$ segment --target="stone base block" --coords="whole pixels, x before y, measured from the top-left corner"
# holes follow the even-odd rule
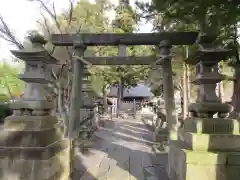
[[[0,179],[3,180],[68,180],[70,172],[70,148],[69,144],[67,140],[64,140],[57,142],[44,148],[23,148],[19,147],[11,148],[0,148]]]
[[[169,151],[170,155],[168,173],[170,180],[240,180],[240,152],[217,152],[195,151],[190,150],[171,144]]]
[[[52,116],[10,116],[5,119],[5,122],[3,128],[0,132],[0,147],[36,147],[34,148],[41,147],[45,147],[58,141],[62,139],[63,137],[63,133],[60,125],[58,122],[56,117]]]
[[[240,119],[233,119],[227,118],[229,119],[215,118],[195,118],[191,119],[188,119],[184,121],[184,129],[189,132],[201,134],[230,134],[239,135],[240,133]]]
[[[228,134],[208,134],[194,133],[188,132],[184,130],[179,130],[178,133],[178,137],[179,141],[181,141],[190,148],[194,150],[205,151],[239,151],[240,153],[240,135]]]
[[[10,116],[6,118],[2,131],[0,133],[0,180],[68,180],[70,174],[71,164],[73,160],[70,156],[70,152],[72,149],[71,141],[67,139],[63,139],[63,133],[56,117],[52,116],[33,116],[26,115],[22,116]]]

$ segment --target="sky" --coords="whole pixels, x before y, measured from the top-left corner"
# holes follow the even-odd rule
[[[20,40],[22,41],[27,31],[37,29],[37,25],[36,21],[40,18],[40,8],[39,4],[31,2],[27,0],[1,0],[0,3],[0,13],[9,26]],[[5,59],[6,59],[8,63],[12,64],[11,57],[11,53],[8,51],[15,48],[14,46],[10,45],[10,43],[0,39],[0,60]],[[54,1],[57,13],[66,8],[69,7],[68,0],[51,0]],[[151,31],[151,24],[140,23],[142,24],[140,27],[140,32],[146,33]],[[117,4],[118,0],[110,0],[115,4]],[[130,0],[130,4],[133,5],[135,0]],[[142,1],[148,2],[151,0],[143,0]],[[91,0],[89,1],[93,1],[95,0]]]

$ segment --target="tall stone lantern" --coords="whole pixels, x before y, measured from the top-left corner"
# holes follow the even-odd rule
[[[0,131],[0,179],[5,180],[9,179],[20,180],[41,180],[46,179],[64,180],[68,179],[70,171],[70,155],[69,157],[70,148],[68,140],[63,139],[63,133],[56,117],[51,115],[51,111],[53,107],[53,103],[48,101],[46,97],[47,93],[45,89],[46,85],[52,81],[50,74],[51,64],[56,63],[56,60],[44,50],[43,45],[46,43],[43,37],[39,35],[29,37],[30,42],[31,40],[32,47],[23,49],[18,51],[11,51],[13,55],[22,60],[25,61],[25,72],[18,77],[25,82],[24,95],[22,99],[12,104],[13,115],[6,118],[3,126],[3,130]]]
[[[190,104],[189,109],[192,114],[192,117],[184,122],[184,128],[178,132],[178,140],[173,143],[173,147],[170,149],[172,156],[169,163],[170,168],[174,170],[169,176],[171,180],[229,180],[239,180],[240,178],[240,120],[228,118],[228,114],[232,111],[232,107],[228,104],[222,103],[215,91],[216,84],[224,79],[224,75],[220,74],[215,68],[218,62],[222,60],[225,60],[232,55],[232,51],[228,49],[215,48],[212,44],[213,40],[215,40],[207,36],[200,36],[199,42],[200,48],[194,55],[187,59],[187,63],[191,63],[192,65],[196,65],[196,70],[197,74],[196,79],[192,82],[198,85],[198,91],[197,102]],[[214,118],[215,113],[218,118]]]
[[[84,66],[83,79],[82,94],[83,92],[83,103],[81,108],[81,112],[82,111],[86,112],[82,114],[86,114],[85,115],[82,120],[86,119],[87,118],[92,118],[89,120],[93,121],[94,119],[93,120],[94,116],[95,104],[94,98],[95,99],[92,87],[91,86],[90,78],[91,74],[88,70],[86,66]]]
[[[93,97],[91,97],[92,93],[90,92],[92,92],[92,88],[90,82],[90,78],[91,74],[88,70],[86,66],[84,66],[83,79],[83,84],[82,88],[83,96],[83,102],[82,107],[88,108],[86,107],[91,107],[94,103]]]

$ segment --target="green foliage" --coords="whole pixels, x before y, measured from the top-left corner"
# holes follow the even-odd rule
[[[114,27],[117,28],[121,29],[122,31],[126,33],[135,31],[136,30],[136,26],[139,20],[139,18],[137,14],[131,7],[129,4],[130,3],[123,3],[120,2],[119,6],[115,8],[116,16],[116,17],[113,23]]]
[[[235,0],[231,1],[219,0],[197,0],[193,1],[189,0],[183,0],[175,1],[169,0],[165,1],[161,0],[153,0],[152,9],[154,9],[162,14],[163,18],[169,21],[179,21],[183,24],[195,25],[199,29],[204,32],[218,34],[222,27],[229,25],[234,25],[238,22],[240,10],[239,1]]]
[[[154,30],[158,32],[165,31],[199,31],[205,33],[209,35],[218,35],[217,39],[216,44],[229,44],[229,42],[234,42],[232,48],[238,46],[236,31],[240,17],[240,2],[237,0],[228,1],[222,0],[198,0],[194,1],[188,0],[180,0],[176,1],[170,0],[153,0],[152,3],[137,2],[138,7],[142,10],[143,14],[140,15],[150,21],[151,19],[154,25]],[[182,72],[183,61],[186,56],[184,52],[185,47],[181,46],[176,46],[178,47],[173,47],[172,51],[175,56],[175,61],[177,58],[179,66],[175,64],[176,60],[173,64],[173,69],[176,74],[175,78],[181,76]],[[192,54],[196,50],[196,46],[189,46],[189,54]],[[191,76],[195,76],[194,72],[191,67]],[[238,57],[238,53],[236,53],[236,57]]]
[[[13,112],[12,111],[8,104],[0,104],[0,122],[2,122],[3,121],[5,117],[12,115]]]
[[[18,79],[18,75],[20,71],[21,67],[19,66],[12,66],[5,62],[7,61],[3,60],[2,61],[0,65],[0,91],[3,92],[4,92],[10,96],[19,96],[23,89],[23,83],[22,81]]]
[[[5,94],[0,94],[0,103],[2,103],[10,100],[8,96]]]
[[[129,66],[123,65],[125,66],[114,66],[110,67],[110,71],[115,73],[116,74],[112,77],[118,77],[114,79],[114,84],[120,84],[120,83],[125,87],[136,86],[139,81],[147,79],[146,78],[148,70],[147,68],[140,65],[136,66]],[[116,7],[116,17],[114,21],[113,22],[114,31],[117,32],[121,32],[128,33],[133,32],[137,29],[137,25],[139,21],[140,20],[138,15],[132,8],[129,4],[129,2],[124,2],[120,1],[120,3],[118,7]],[[148,55],[152,53],[152,51],[151,47],[143,46],[134,46],[130,47],[127,47],[126,52],[126,56],[135,56]],[[117,53],[114,54],[117,55]]]
[[[101,93],[103,89],[108,89],[112,85],[117,85],[121,83],[126,87],[138,85],[136,84],[141,80],[146,79],[147,73],[148,71],[146,67],[140,66],[104,66],[91,67],[92,78],[91,78],[94,89],[98,89]],[[109,22],[107,18],[101,21],[102,24],[100,24],[102,30],[106,32],[123,33],[132,32],[136,30],[139,19],[137,13],[133,11],[129,4],[121,4],[115,8],[116,13],[116,17],[112,24],[108,24]],[[147,46],[135,46],[133,47],[127,47],[126,52],[126,56],[133,56],[150,55],[152,52],[152,48]],[[98,56],[118,56],[118,51],[117,47],[107,46],[108,47],[103,47],[99,47],[91,48],[93,55]],[[99,3],[97,0],[96,5]],[[101,30],[97,32],[102,32]],[[98,24],[97,22],[94,24]]]

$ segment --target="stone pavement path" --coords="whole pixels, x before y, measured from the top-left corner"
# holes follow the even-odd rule
[[[120,119],[116,119],[112,121],[107,121],[106,125],[97,132],[94,141],[94,147],[90,151],[90,155],[85,156],[79,153],[79,163],[78,167],[82,167],[83,171],[75,174],[74,180],[167,180],[167,176],[165,170],[167,162],[167,155],[165,154],[153,155],[151,146],[152,148],[153,142],[151,141],[152,137],[151,132],[146,129],[145,126],[138,121],[134,119],[126,120]]]

